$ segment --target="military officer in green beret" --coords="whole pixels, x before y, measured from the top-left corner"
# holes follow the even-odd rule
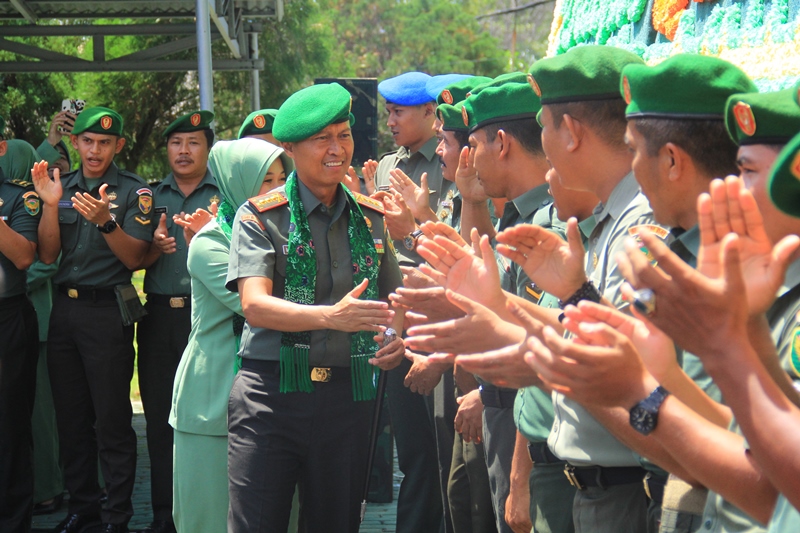
[[[141,265],[152,240],[153,192],[140,177],[118,168],[112,160],[125,146],[122,117],[110,108],[96,107],[85,110],[76,121],[70,140],[82,159],[79,169],[60,178],[58,173],[50,180],[45,162],[35,165],[32,177],[42,201],[42,221],[39,226],[40,258],[47,265],[61,256],[59,268],[53,280],[57,288],[51,318],[48,342],[48,364],[53,392],[66,485],[70,495],[68,517],[53,531],[66,533],[79,531],[90,523],[103,522],[102,531],[110,532],[127,531],[127,524],[133,512],[131,502],[136,460],[136,435],[131,426],[132,412],[129,395],[134,360],[133,323],[141,307],[137,298],[131,298],[131,272]],[[108,500],[101,510],[100,500],[102,493],[97,480],[97,460],[98,452],[106,486]]]
[[[240,139],[246,137],[257,138],[278,145],[279,143],[272,134],[273,125],[277,111],[276,109],[262,109],[250,113],[240,127],[237,138]]]
[[[191,328],[191,289],[187,263],[188,248],[182,228],[173,222],[173,217],[193,213],[198,209],[211,211],[220,200],[216,182],[208,167],[208,156],[215,136],[211,126],[215,114],[205,110],[191,112],[178,118],[165,129],[167,155],[172,172],[154,188],[153,211],[158,222],[150,248],[141,266],[147,269],[143,288],[147,295],[146,314],[137,328],[139,383],[147,425],[148,450],[150,459],[151,495],[154,522],[147,531],[158,533],[174,531],[172,516],[172,473],[173,431],[168,422],[175,372],[186,345]]]
[[[302,530],[356,532],[360,528],[359,503],[365,482],[370,414],[375,396],[375,370],[395,367],[404,355],[402,339],[390,340],[379,350],[386,326],[401,329],[403,313],[394,314],[383,299],[401,283],[396,257],[383,222],[382,203],[358,194],[352,194],[342,185],[353,151],[349,92],[338,84],[320,84],[303,89],[286,100],[276,116],[273,132],[297,167],[283,187],[251,199],[238,209],[234,222],[226,287],[239,292],[246,321],[241,341],[242,367],[234,381],[228,409],[230,507],[227,530],[234,533],[286,531],[295,484],[299,484]]]
[[[33,503],[32,433],[31,420],[34,403],[38,354],[38,328],[36,314],[26,294],[26,269],[33,263],[37,248],[37,227],[41,216],[39,199],[30,181],[12,180],[0,167],[0,280],[0,334],[3,340],[0,344],[0,531],[29,531]],[[0,116],[0,166],[5,167],[19,165],[21,161],[11,161],[7,142],[2,136],[5,120]],[[33,148],[25,142],[27,151],[33,152]]]

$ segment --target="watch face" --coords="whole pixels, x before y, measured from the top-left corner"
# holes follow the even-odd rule
[[[413,251],[414,247],[415,240],[414,237],[410,236],[406,236],[403,241],[404,245],[405,248],[410,251]]]
[[[652,413],[640,406],[635,406],[630,413],[630,424],[635,430],[645,435],[647,435],[655,429],[656,423],[656,415]]]

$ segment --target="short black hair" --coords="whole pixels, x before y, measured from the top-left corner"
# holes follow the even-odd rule
[[[736,162],[738,146],[731,140],[723,120],[717,119],[691,120],[646,117],[631,119],[637,131],[644,137],[647,151],[650,156],[655,156],[664,145],[671,142],[688,154],[701,171],[711,177],[722,177],[732,174],[738,174]]]
[[[626,102],[621,98],[611,98],[602,100],[584,101],[550,104],[548,106],[553,117],[554,124],[556,129],[560,128],[565,114],[569,115],[594,131],[611,146],[615,148],[621,148],[625,147],[624,138],[627,122],[625,116]]]
[[[454,135],[455,139],[459,144],[462,148],[469,146],[469,134],[467,130],[450,130]]]
[[[487,125],[482,128],[485,132],[487,141],[491,142],[495,140],[497,133],[501,130],[515,138],[526,151],[535,155],[544,155],[541,139],[542,130],[537,121],[533,118],[526,118],[524,119],[512,120],[497,122]]]
[[[206,128],[201,130],[204,134],[207,141],[207,150],[211,150],[215,137],[215,132],[210,128]],[[176,132],[176,131],[169,134],[166,139],[166,143],[168,143],[170,139],[174,134],[179,133],[184,133],[182,132]]]

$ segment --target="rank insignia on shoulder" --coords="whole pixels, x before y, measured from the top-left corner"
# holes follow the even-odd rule
[[[39,197],[37,193],[33,191],[28,191],[21,196],[24,200],[24,207],[27,213],[32,216],[36,216],[40,211],[40,201]]]
[[[240,219],[242,223],[248,222],[252,222],[256,224],[263,230],[265,229],[263,225],[257,216],[251,213],[246,213],[241,216],[241,219]]]
[[[249,202],[260,212],[264,212],[268,210],[288,203],[288,197],[282,192],[271,192],[258,196],[249,199]]]
[[[136,222],[137,222],[142,225],[149,225],[151,224],[151,220],[147,218],[136,216],[134,218]]]
[[[633,226],[628,229],[628,233],[633,237],[637,237],[641,232],[644,229],[657,236],[663,240],[667,238],[669,234],[668,230],[660,226],[652,224],[645,224],[641,225]]]
[[[353,193],[356,200],[359,204],[372,209],[382,214],[385,214],[383,203],[379,201],[359,193]]]

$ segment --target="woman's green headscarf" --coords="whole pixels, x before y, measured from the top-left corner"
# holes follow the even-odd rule
[[[16,180],[31,181],[31,171],[34,164],[40,160],[40,159],[34,147],[25,141],[17,139],[12,139],[7,141],[7,150],[6,155],[0,158],[0,166],[6,179],[11,180]]]

